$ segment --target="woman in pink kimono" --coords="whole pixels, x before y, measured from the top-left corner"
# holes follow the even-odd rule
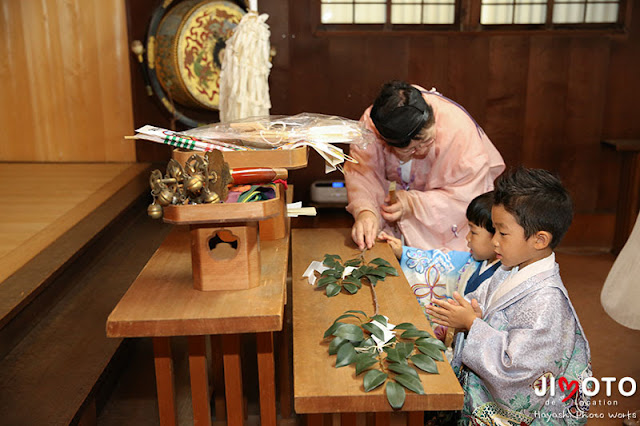
[[[437,93],[399,81],[392,81],[383,86],[373,105],[365,111],[361,119],[377,136],[376,142],[363,147],[352,145],[351,154],[359,164],[348,163],[345,168],[345,177],[349,200],[347,208],[355,220],[352,230],[353,239],[360,249],[372,247],[379,232],[383,230],[404,238],[404,245],[422,249],[444,248],[454,250],[466,250],[466,236],[468,228],[465,212],[470,201],[476,196],[493,189],[493,181],[505,168],[502,158],[482,129],[461,106]],[[391,203],[387,194],[390,182],[397,182],[397,202]]]

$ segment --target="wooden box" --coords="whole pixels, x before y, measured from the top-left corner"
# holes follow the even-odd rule
[[[172,205],[164,207],[164,222],[180,225],[190,225],[191,248],[194,288],[205,291],[216,290],[238,290],[256,287],[260,281],[260,239],[271,240],[284,238],[286,230],[286,209],[283,186],[278,183],[275,199],[245,203],[231,203],[184,205]]]
[[[288,150],[281,149],[275,150],[237,151],[224,151],[223,155],[230,168],[255,167],[261,167],[284,168],[292,170],[306,167],[307,163],[308,151],[306,146]],[[193,151],[179,148],[173,150],[172,157],[181,164],[184,164],[192,154],[204,155],[206,152],[198,151]]]

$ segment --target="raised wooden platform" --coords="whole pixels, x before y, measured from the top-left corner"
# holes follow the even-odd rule
[[[137,163],[0,163],[0,181],[4,182],[4,191],[7,196],[0,211],[0,310],[0,328],[4,327],[22,308],[40,292],[47,281],[77,255],[79,251],[135,200],[147,191],[150,164]]]
[[[147,217],[150,165],[131,163],[60,164],[42,163],[0,163],[0,176],[9,195],[0,212],[0,329],[0,410],[3,414],[2,424],[68,424],[95,419],[101,393],[112,376],[112,370],[127,357],[127,345],[122,345],[122,339],[106,339],[103,321],[171,227]]]

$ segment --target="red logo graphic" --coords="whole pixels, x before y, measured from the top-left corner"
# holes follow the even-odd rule
[[[561,391],[563,392],[566,390],[571,390],[571,391],[568,396],[565,397],[562,401],[562,402],[566,402],[568,400],[577,392],[579,388],[579,384],[577,380],[573,380],[569,382],[566,377],[560,377],[558,380],[558,384]]]

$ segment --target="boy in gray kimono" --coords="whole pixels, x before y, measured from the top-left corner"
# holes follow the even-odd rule
[[[591,376],[589,345],[561,279],[553,251],[569,227],[573,214],[570,196],[559,180],[544,170],[519,168],[498,178],[495,187],[495,203],[492,209],[492,219],[496,232],[492,241],[502,265],[488,284],[467,295],[467,300],[455,292],[455,302],[435,301],[430,313],[436,323],[465,330],[467,334],[463,344],[457,347],[452,364],[457,370],[466,395],[460,424],[486,425],[559,424],[586,424],[590,399],[583,391],[583,380]]]

